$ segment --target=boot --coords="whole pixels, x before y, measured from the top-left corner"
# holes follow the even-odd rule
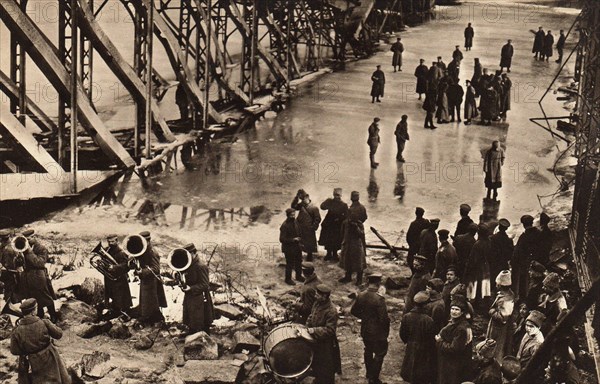
[[[338,278],[338,282],[342,283],[346,283],[351,282],[352,278],[352,273],[350,272],[346,272],[344,277],[343,277],[339,279]]]
[[[327,250],[327,253],[323,260],[326,261],[332,260],[333,257],[332,252],[333,251]]]
[[[296,274],[296,281],[301,282],[305,282],[305,278],[301,275],[300,274]]]
[[[339,262],[339,256],[337,252],[337,251],[332,253],[332,261],[337,262]]]
[[[357,272],[357,277],[355,285],[358,286],[360,286],[362,284],[363,280],[363,273],[361,272]]]
[[[307,254],[306,261],[310,261],[309,262],[313,261],[313,257],[312,252],[308,252]]]

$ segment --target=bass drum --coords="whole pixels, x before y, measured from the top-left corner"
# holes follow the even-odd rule
[[[299,324],[283,324],[271,330],[264,341],[263,348],[272,371],[277,375],[284,378],[296,378],[307,372],[312,363],[313,357],[313,351],[309,341],[296,335],[299,329],[307,330],[306,326]]]

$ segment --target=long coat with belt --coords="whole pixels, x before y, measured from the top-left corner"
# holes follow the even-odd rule
[[[553,52],[554,38],[552,34],[547,34],[544,38],[544,49],[543,49],[545,57],[551,57],[553,56]]]
[[[197,256],[195,256],[189,268],[182,273],[185,278],[185,282],[189,288],[185,293],[183,303],[183,323],[188,326],[191,332],[194,333],[202,330],[207,332],[214,319],[214,309],[211,295],[209,290],[210,286],[208,266],[200,262]]]
[[[471,48],[473,43],[474,31],[475,30],[471,27],[466,27],[464,31],[465,43],[465,48]]]
[[[44,256],[39,256],[30,249],[28,249],[23,253],[25,261],[24,267],[25,271],[21,274],[21,279],[20,283],[24,298],[36,298],[39,307],[44,307],[53,305],[53,300],[55,299],[54,292],[49,289],[50,285],[47,274]]]
[[[363,223],[367,218],[366,208],[359,202],[353,202],[349,209],[347,218],[342,227],[343,235],[343,239],[339,266],[348,272],[359,272],[366,268],[366,245],[364,227]]]
[[[400,42],[395,42],[391,47],[391,51],[393,52],[392,65],[393,66],[402,66],[402,54],[404,50],[403,44]]]
[[[468,322],[464,316],[457,320],[453,320],[445,327],[440,332],[441,340],[437,342],[438,360],[438,377],[437,384],[461,384],[469,378],[472,364],[472,331]]]
[[[467,285],[467,298],[472,299],[476,298],[478,293],[481,298],[491,296],[489,260],[493,257],[493,249],[489,237],[479,235],[478,239],[472,247],[465,271],[464,283]]]
[[[167,307],[166,298],[162,281],[159,281],[155,276],[160,276],[160,256],[149,244],[145,253],[139,257],[140,265],[142,269],[140,273],[140,295],[139,299],[140,315],[143,320],[151,319],[157,317],[160,313],[160,307]]]
[[[370,288],[366,291],[360,293],[351,309],[351,314],[361,319],[361,336],[363,340],[380,341],[387,341],[390,327],[390,319],[388,315],[387,308],[384,297],[377,292],[377,288]]]
[[[542,53],[543,55],[544,44],[544,40],[545,34],[543,30],[538,30],[535,34],[534,42],[532,50],[532,53]]]
[[[315,329],[312,335],[315,341],[313,348],[314,353],[312,367],[316,379],[319,384],[334,384],[335,378],[335,373],[341,373],[341,358],[339,346],[336,335],[338,316],[337,311],[330,299],[322,302],[315,302],[306,323],[307,327]]]
[[[486,188],[502,188],[502,168],[504,161],[505,157],[504,152],[501,148],[495,149],[497,150],[492,149],[488,150],[485,155],[484,160],[485,184]]]
[[[105,288],[105,302],[112,298],[112,306],[117,311],[125,311],[131,308],[132,304],[132,299],[128,279],[128,257],[118,244],[108,248],[107,251],[115,260],[117,264],[111,267],[111,273],[118,277],[114,281],[106,277],[104,278]]]
[[[435,338],[434,323],[430,316],[426,314],[424,308],[420,307],[416,307],[402,317],[399,333],[401,340],[407,344],[400,374],[403,380],[416,384],[427,384],[433,382],[434,378],[434,372],[432,365],[434,364],[433,353],[435,346]]]
[[[374,97],[384,97],[385,77],[384,72],[380,70],[375,70],[377,71],[374,71],[371,77],[372,85],[371,92],[371,96]]]
[[[507,355],[511,355],[513,350],[512,339],[516,326],[513,314],[515,299],[514,293],[510,289],[504,290],[499,290],[497,294],[496,298],[489,311],[490,319],[486,338],[495,340],[497,344],[495,350],[495,357],[497,361],[502,361],[503,357]]]
[[[62,336],[62,330],[46,319],[43,320],[34,315],[30,314],[22,318],[18,323],[11,336],[10,350],[13,355],[26,356],[28,357],[30,367],[29,382],[25,373],[19,373],[19,383],[40,384],[71,384],[71,379],[62,360],[58,351],[52,343],[52,339],[60,339]]]
[[[343,201],[332,198],[328,198],[320,205],[320,209],[328,211],[325,218],[321,223],[321,231],[319,239],[319,245],[323,245],[328,250],[337,251],[341,248],[341,244],[343,239],[342,234],[342,225],[348,214],[348,205]]]
[[[293,201],[291,207],[299,211],[296,221],[300,230],[301,241],[305,252],[317,252],[317,243],[316,232],[319,227],[321,220],[319,209],[311,204],[301,203],[297,204]]]

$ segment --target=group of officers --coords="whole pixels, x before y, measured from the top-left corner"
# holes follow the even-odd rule
[[[30,229],[11,237],[11,232],[7,230],[0,231],[0,263],[2,267],[1,280],[4,285],[4,299],[6,303],[1,312],[20,316],[11,338],[11,352],[20,357],[19,376],[23,383],[71,383],[58,352],[50,341],[62,337],[62,331],[54,324],[59,320],[54,305],[55,295],[46,267],[48,260],[48,249],[33,237],[34,231]],[[112,258],[104,275],[105,293],[103,308],[108,310],[104,315],[106,319],[124,315],[137,318],[142,325],[151,325],[165,320],[160,309],[167,306],[164,284],[160,269],[160,255],[152,245],[150,232],[144,231],[138,235],[146,245],[140,255],[134,257],[120,246],[117,235],[107,236],[108,246],[104,251]],[[174,281],[184,292],[182,323],[186,325],[190,334],[201,331],[208,332],[215,316],[210,290],[208,266],[201,261],[193,243],[184,246],[191,259],[186,269],[178,271],[178,278]],[[139,305],[132,309],[132,297],[129,285],[131,272],[140,280]],[[20,303],[20,311],[15,311],[14,304]],[[49,319],[45,318],[44,308],[48,311]],[[15,238],[22,242],[15,247]],[[27,238],[27,245],[21,238]]]
[[[504,217],[492,225],[474,222],[469,215],[472,207],[461,203],[459,210],[461,217],[452,236],[448,229],[439,229],[440,219],[425,219],[425,210],[419,206],[406,234],[409,247],[407,262],[412,272],[399,333],[401,340],[407,344],[401,375],[405,381],[413,383],[459,384],[471,380],[477,384],[497,384],[511,382],[528,363],[544,341],[544,337],[567,312],[567,301],[561,289],[561,277],[552,270],[551,251],[554,235],[549,226],[550,218],[545,212],[540,215],[540,227],[535,227],[533,216],[525,215],[520,219],[524,229],[515,245],[506,232],[512,224]],[[320,220],[319,209],[313,206],[306,192],[299,191],[282,227],[282,248],[287,260],[286,281],[291,278],[292,271],[296,270],[296,280],[303,282],[299,301],[296,307],[298,322],[306,324],[317,346],[313,367],[318,383],[334,383],[335,374],[340,371],[339,347],[336,336],[337,312],[330,299],[331,287],[324,285],[315,271],[316,233]],[[367,276],[368,288],[359,294],[350,312],[361,320],[361,334],[364,345],[364,360],[369,384],[379,384],[381,368],[388,349],[390,321],[381,288],[382,274],[374,273]],[[320,244],[326,245],[328,259],[337,260],[337,250],[342,249],[341,260],[347,257],[344,250],[354,237],[355,244],[361,244],[364,233],[349,236],[346,230],[349,216],[347,206],[341,199],[341,190],[335,189],[333,197],[323,202],[321,208],[328,211],[321,233]],[[548,368],[540,367],[538,374],[539,382],[564,382],[574,384],[580,381],[574,361],[579,348],[573,336],[557,346]],[[477,312],[490,318],[483,340],[475,345],[471,325]],[[302,262],[303,241],[307,237],[313,240],[309,261]],[[352,193],[353,205],[359,204],[358,193]],[[289,244],[298,245],[290,258]],[[362,269],[355,283],[362,284]],[[297,208],[304,219],[295,219]],[[340,282],[349,282],[348,273]]]

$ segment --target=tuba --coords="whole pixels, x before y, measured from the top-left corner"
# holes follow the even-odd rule
[[[139,235],[128,235],[123,241],[122,248],[129,258],[128,262],[128,266],[130,270],[141,271],[141,266],[138,258],[146,252],[148,245],[146,240],[143,236]]]
[[[175,280],[183,291],[187,286],[184,275],[182,272],[188,269],[192,263],[193,257],[190,252],[183,248],[174,248],[169,254],[167,258],[168,264],[174,272],[173,276]]]
[[[111,267],[112,267],[118,264],[115,259],[111,256],[103,246],[100,241],[94,248],[91,253],[95,254],[90,258],[90,264],[103,275],[110,280],[115,281],[117,280],[118,276],[111,271]]]
[[[17,254],[14,261],[16,266],[21,267],[25,265],[25,260],[24,253],[31,248],[27,238],[22,235],[17,235],[11,239],[11,247]]]

